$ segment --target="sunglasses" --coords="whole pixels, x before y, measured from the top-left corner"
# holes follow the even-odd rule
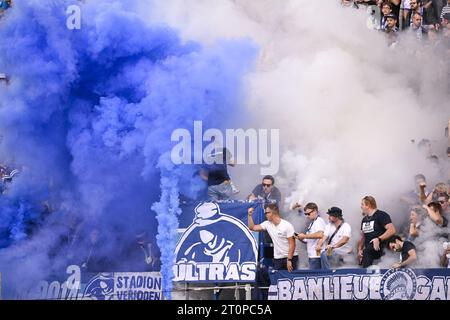
[[[304,213],[307,217],[308,216],[315,211],[313,210],[308,212],[305,211]]]
[[[265,187],[270,187],[273,185],[271,184],[262,184],[264,188]]]

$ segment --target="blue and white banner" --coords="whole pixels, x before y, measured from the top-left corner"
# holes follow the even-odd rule
[[[208,202],[204,203],[188,204],[184,206],[180,221],[180,226],[184,231],[177,244],[175,253],[176,257],[174,268],[175,281],[182,282],[251,282],[256,280],[256,266],[258,255],[258,245],[253,233],[247,228],[247,211],[250,206],[257,207],[255,211],[262,208],[262,204],[240,203],[235,202],[225,203],[215,203]],[[255,214],[255,223],[261,222],[261,217]]]
[[[162,300],[162,294],[161,274],[158,272],[122,272],[91,274],[86,273],[82,274],[79,266],[75,265],[70,265],[67,269],[66,279],[49,281],[45,280],[40,282],[38,286],[29,291],[25,296],[15,297],[5,297],[8,299],[28,299],[51,300]]]
[[[286,271],[274,271],[270,272],[271,285],[269,291],[269,300],[391,300],[450,300],[450,269],[380,269],[376,270],[356,269],[338,269],[331,271],[296,270],[290,273]]]

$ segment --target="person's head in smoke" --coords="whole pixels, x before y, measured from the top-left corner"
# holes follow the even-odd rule
[[[343,216],[342,209],[341,209],[337,207],[332,207],[327,211],[328,217],[328,219],[331,223],[335,223],[340,220],[341,221],[343,221]]]
[[[437,202],[439,197],[448,195],[449,193],[449,185],[445,183],[441,182],[436,184],[432,194],[432,201]]]
[[[432,154],[432,145],[430,140],[428,139],[422,139],[418,144],[418,146],[417,146],[420,152],[426,156],[427,158],[431,156]]]
[[[316,203],[309,203],[305,205],[304,209],[304,213],[307,218],[311,220],[314,220],[319,216],[318,207]]]
[[[423,208],[422,208],[419,206],[412,206],[410,212],[410,222],[413,223],[417,224],[421,222],[425,216],[426,214],[426,213]]]
[[[386,16],[392,13],[392,6],[390,2],[386,1],[382,3],[381,11],[384,17],[385,16]]]
[[[441,227],[447,227],[448,222],[446,218],[443,215],[443,210],[441,204],[438,202],[433,201],[428,204],[429,205],[424,205],[424,207],[427,211],[429,218],[437,225]]]
[[[435,201],[431,202],[427,205],[432,211],[433,211],[440,214],[441,216],[442,214],[442,207],[439,202],[433,202]]]
[[[139,230],[135,235],[136,243],[139,245],[144,245],[149,242],[148,232],[145,230]]]
[[[449,205],[450,195],[447,193],[443,193],[438,195],[437,201],[441,206],[444,213],[448,211]]]
[[[393,14],[392,13],[385,16],[386,18],[386,24],[387,26],[386,31],[388,32],[396,30],[397,17]]]
[[[427,29],[427,40],[433,45],[437,43],[439,39],[438,33],[436,27],[433,25],[429,25]]]
[[[99,242],[100,236],[100,229],[96,227],[92,228],[89,234],[89,241],[91,245],[95,245]]]
[[[436,155],[431,155],[429,158],[430,162],[436,165],[439,165],[439,157]]]
[[[363,216],[365,216],[377,210],[377,206],[375,198],[372,196],[366,196],[362,199],[361,204],[361,208]]]
[[[441,26],[445,28],[449,25],[450,19],[450,13],[445,13],[442,18],[441,22]]]
[[[416,188],[418,189],[422,186],[426,187],[426,177],[422,174],[418,174],[414,176],[414,180]]]
[[[422,5],[422,1],[420,0],[410,0],[410,7],[412,12],[419,12],[420,9]]]
[[[271,204],[266,204],[264,208],[265,208],[265,214],[266,218],[269,222],[273,222],[275,218],[276,219],[280,218],[280,214],[278,205],[274,203],[269,203]]]
[[[412,24],[413,28],[420,28],[422,25],[422,15],[420,13],[416,12],[413,15],[412,20]]]
[[[426,214],[426,213],[422,207],[418,206],[413,206],[410,211],[410,215],[409,220],[410,222],[409,227],[407,232],[408,236],[407,235],[407,240],[413,240],[417,238],[420,234],[423,220],[425,218]]]

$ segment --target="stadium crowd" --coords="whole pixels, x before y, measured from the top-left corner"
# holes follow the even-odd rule
[[[398,267],[413,266],[420,258],[418,252],[422,252],[432,233],[437,246],[441,245],[439,256],[441,266],[449,266],[450,248],[448,241],[448,223],[450,211],[450,176],[447,167],[442,164],[450,159],[450,140],[445,156],[433,154],[431,142],[425,139],[418,144],[418,148],[424,150],[431,165],[443,166],[442,181],[435,181],[432,190],[427,189],[429,185],[424,174],[417,174],[414,178],[415,185],[400,200],[409,216],[407,223],[395,227],[389,214],[378,209],[376,201],[372,196],[363,197],[361,207],[364,216],[361,222],[361,234],[356,251],[350,244],[352,233],[351,227],[344,219],[343,209],[332,207],[327,210],[328,223],[320,216],[319,207],[316,203],[310,202],[305,205],[298,203],[293,206],[309,219],[308,228],[297,233],[291,223],[281,218],[282,197],[273,176],[265,176],[246,197],[247,201],[261,200],[267,202],[265,210],[267,221],[259,225],[255,225],[251,217],[253,212],[249,210],[249,227],[254,231],[267,231],[266,238],[273,241],[275,254],[275,267],[294,270],[297,266],[294,238],[306,244],[309,265],[310,269],[325,269],[340,267],[349,263],[349,259],[357,258],[361,267],[368,267],[383,257],[383,247],[402,254],[400,258],[393,266]],[[371,28],[386,33],[392,44],[397,43],[399,33],[409,33],[421,41],[425,41],[450,52],[450,0],[389,0],[385,1],[357,0],[341,0],[342,6],[368,10],[371,20]],[[102,241],[102,234],[100,229],[91,226],[80,233],[80,221],[75,220],[67,222],[67,231],[55,247],[51,254],[55,256],[65,250],[69,250],[80,241],[84,241],[88,250],[85,256],[77,258],[77,262],[88,271],[106,271],[105,266],[112,263],[95,254]],[[204,166],[200,176],[208,183],[208,201],[231,200],[239,192],[227,171],[227,165],[234,166],[230,152],[224,148],[216,151],[213,156],[222,159],[213,165]],[[149,242],[147,234],[141,229],[124,251],[142,264],[143,270],[155,270],[159,268],[157,249]],[[0,196],[8,191],[8,187],[19,173],[18,169],[0,164]],[[0,0],[0,18],[12,4],[12,0]],[[47,205],[44,210],[52,211],[51,205]],[[84,232],[84,237],[80,239],[79,234]],[[278,233],[280,224],[283,232]],[[0,74],[0,80],[7,77]],[[445,131],[448,137],[449,126]]]
[[[378,30],[385,33],[389,41],[389,45],[396,45],[404,35],[411,35],[419,41],[424,41],[435,49],[444,51],[450,55],[450,0],[341,0],[341,6],[366,10],[369,15],[367,26],[371,29]]]

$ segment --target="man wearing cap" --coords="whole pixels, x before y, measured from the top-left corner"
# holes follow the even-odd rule
[[[398,32],[398,29],[396,25],[397,21],[397,17],[394,14],[390,13],[385,16],[386,22],[386,26],[384,30],[387,33],[391,33],[391,32],[395,33]]]
[[[344,257],[349,255],[352,251],[349,241],[351,237],[351,225],[344,221],[342,211],[339,207],[332,207],[327,211],[329,223],[325,227],[324,234],[317,244],[316,249],[321,251],[321,262],[322,269],[330,269],[330,264],[336,266],[344,262]],[[323,244],[325,247],[326,251],[322,251]]]

